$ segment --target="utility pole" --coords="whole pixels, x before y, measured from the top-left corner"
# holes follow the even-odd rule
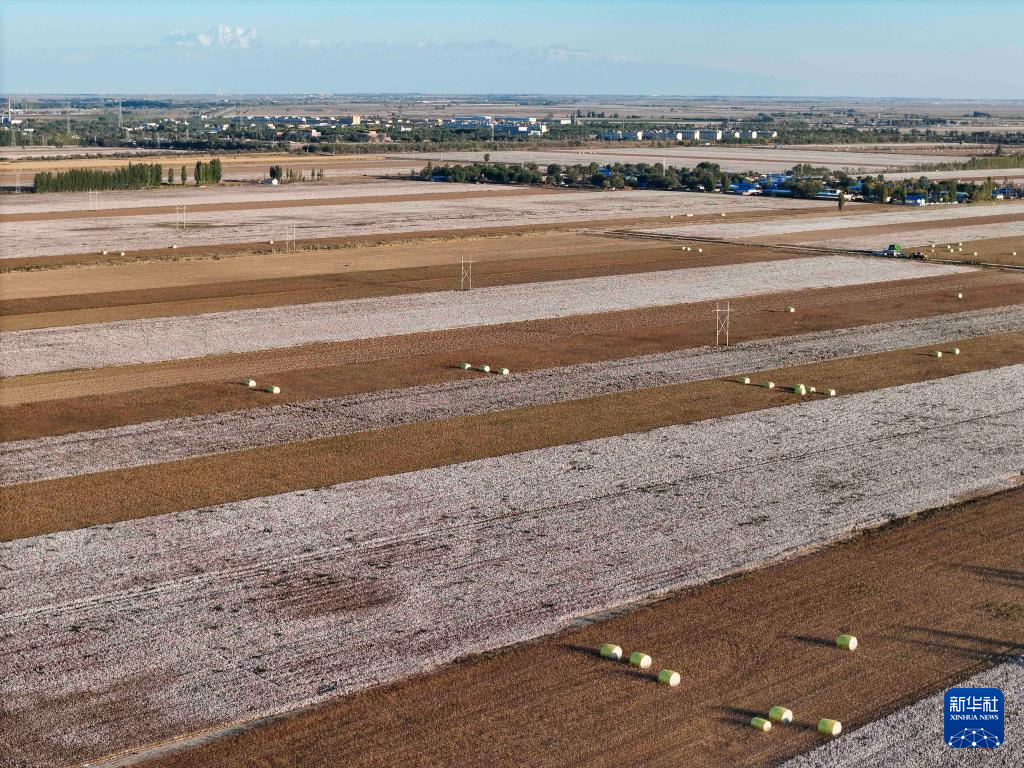
[[[10,143],[13,148],[15,145],[15,140],[13,118],[11,99],[12,98],[8,97],[8,125],[10,132],[10,137],[11,139]]]
[[[460,282],[460,291],[467,291],[472,289],[472,260],[466,261],[465,255],[462,255],[460,265],[461,265]]]
[[[119,97],[118,108],[118,122],[119,134],[123,128],[123,120],[122,101]]]
[[[716,319],[716,347],[720,346],[723,338],[725,346],[729,347],[729,331],[731,311],[731,306],[728,302],[725,309],[721,308],[719,303],[716,302],[716,308],[714,312]]]

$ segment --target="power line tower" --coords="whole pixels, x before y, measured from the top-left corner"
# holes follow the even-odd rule
[[[731,317],[731,306],[728,302],[726,308],[721,308],[719,303],[716,302],[716,308],[714,312],[716,320],[716,347],[721,346],[724,338],[724,346],[729,346],[730,319]]]
[[[462,255],[460,265],[461,265],[460,282],[460,291],[467,291],[472,289],[472,268],[473,264],[472,260],[467,261],[464,255]]]

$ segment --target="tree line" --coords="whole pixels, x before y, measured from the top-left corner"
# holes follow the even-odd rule
[[[59,172],[40,172],[34,176],[34,187],[36,192],[62,192],[139,189],[159,186],[162,182],[162,166],[158,164],[130,164],[125,167],[109,170],[87,169],[75,169]]]
[[[222,165],[219,159],[215,158],[207,162],[197,161],[195,165],[194,174],[194,178],[196,185],[216,184],[221,181],[222,173]]]
[[[431,162],[416,175],[422,180],[472,183],[477,182],[532,185],[545,184],[561,186],[591,186],[601,188],[619,189],[628,186],[639,189],[710,191],[727,188],[730,183],[743,178],[742,174],[733,174],[722,170],[718,164],[703,162],[692,168],[664,167],[660,164],[627,164],[617,163],[603,167],[597,164],[565,166],[551,163],[543,172],[534,162],[515,165],[485,161],[464,165],[434,166]]]

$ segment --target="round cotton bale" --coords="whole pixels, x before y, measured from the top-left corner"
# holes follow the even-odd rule
[[[841,733],[842,727],[841,723],[839,721],[825,718],[819,720],[817,728],[818,732],[830,736],[837,736]]]
[[[697,251],[698,253],[702,253],[703,252],[702,248],[698,248]]]
[[[107,250],[103,250],[101,254],[105,256],[108,255],[108,251]]]
[[[775,383],[771,381],[767,381],[762,385],[767,389],[774,389],[775,387]]]
[[[275,385],[272,385],[265,388],[265,391],[272,394],[280,394],[281,388]]]
[[[687,213],[686,216],[688,217],[692,217],[695,215],[692,213]]]
[[[938,350],[931,352],[931,356],[937,358],[941,358],[944,354],[940,351]]]
[[[119,255],[122,257],[124,257],[126,255],[124,251],[120,251]]]
[[[1011,254],[1011,256],[1015,257],[1017,256],[1017,252],[1015,251],[1014,250]]]
[[[268,240],[268,244],[272,245],[276,242],[274,240],[270,240],[269,242]]]
[[[763,732],[770,732],[772,725],[770,721],[764,718],[758,717],[753,717],[750,722],[751,727]]]
[[[957,245],[958,247],[962,247],[963,245],[963,243],[962,242],[958,242]]]
[[[505,368],[499,368],[496,372],[500,375],[504,376],[508,376],[510,373],[509,369]]]
[[[834,389],[825,389],[822,393],[829,397],[835,397],[836,395],[836,390]]]
[[[816,389],[814,386],[810,386],[808,389],[809,392],[813,394],[814,393],[816,393]]]
[[[793,721],[793,714],[790,709],[780,706],[773,706],[769,711],[769,718],[773,721],[788,724]]]
[[[962,292],[958,292],[956,295],[956,297],[958,300],[962,300],[963,298],[963,294]]]
[[[177,249],[178,247],[178,245],[176,244],[172,244],[171,248],[173,249]]]
[[[491,370],[489,365],[485,364],[478,366],[478,370],[481,372],[487,373]]]
[[[979,255],[977,251],[975,251],[971,254],[975,257],[977,257]]]
[[[786,307],[786,312],[789,313],[795,313],[795,307],[789,306]]]
[[[674,219],[674,215],[670,215],[670,220],[673,219]]]
[[[749,377],[743,376],[745,377],[740,377],[737,381],[742,384],[746,385],[750,385],[751,381],[750,377]]]
[[[622,650],[620,646],[609,643],[605,643],[600,648],[599,652],[601,657],[617,661],[621,660],[622,656]]]
[[[961,247],[957,249],[957,253],[961,253],[963,252],[963,248]]]
[[[721,213],[721,217],[726,217],[726,213],[722,212],[724,213]]]
[[[959,355],[960,353],[960,349],[958,348],[953,348],[950,350],[950,354],[955,355]]]
[[[652,658],[644,652],[633,652],[629,658],[629,664],[634,667],[644,670],[649,669],[652,663]]]
[[[855,636],[847,634],[840,634],[836,639],[836,645],[843,650],[851,651],[855,651],[858,646],[858,641]]]
[[[658,678],[658,682],[669,687],[677,687],[681,681],[681,677],[678,672],[668,669],[664,669],[659,672]]]
[[[250,378],[245,381],[246,386],[250,388],[254,388],[257,386],[257,382],[254,379]]]
[[[459,368],[463,370],[468,370],[472,368],[471,364],[467,362],[463,362],[459,364]]]

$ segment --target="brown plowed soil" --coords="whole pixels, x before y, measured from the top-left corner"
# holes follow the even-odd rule
[[[436,332],[134,366],[42,374],[0,380],[0,440],[22,439],[180,416],[223,411],[454,380],[466,375],[454,367],[462,360],[506,366],[515,372],[703,346],[714,342],[713,304],[702,303]],[[993,272],[977,273],[733,300],[732,341],[736,342],[962,311],[1024,303],[1024,276]],[[277,398],[253,392],[237,383],[248,376],[283,387]],[[781,310],[789,304],[799,309],[793,316]],[[957,301],[953,292],[963,289],[965,299]]]
[[[459,287],[460,263],[450,259],[445,264],[422,267],[340,272],[313,276],[227,282],[126,291],[66,295],[0,300],[0,330],[16,330],[163,316],[173,316],[381,296],[451,290]],[[685,252],[680,247],[648,242],[623,253],[620,245],[607,238],[587,238],[605,244],[605,250],[580,254],[566,253],[553,256],[512,258],[473,263],[472,282],[475,288],[767,261],[804,257],[803,253],[728,246],[708,246],[705,253]]]
[[[137,762],[149,768],[188,766],[240,768],[356,766],[370,768],[559,766],[754,768],[776,764],[827,739],[814,731],[818,717],[838,719],[848,731],[1024,649],[1024,490],[1015,490],[863,535],[855,540],[741,577],[684,592],[609,620],[357,695],[191,749]],[[649,675],[598,657],[594,649],[606,641],[651,654],[656,666],[679,670],[683,683],[675,690],[656,684]],[[792,708],[796,722],[764,734],[749,727],[749,719],[778,704]],[[839,632],[854,632],[862,644],[854,654],[840,651],[831,643]]]
[[[793,403],[798,398],[793,393],[719,381],[708,381],[614,394],[561,403],[413,425],[94,474],[0,488],[0,508],[8,512],[0,522],[0,541],[184,510],[279,493],[404,472],[746,412]],[[964,354],[935,359],[924,349],[898,351],[762,372],[757,375],[784,385],[802,382],[820,387],[833,386],[847,394],[1024,362],[1024,333],[1012,333],[959,341]]]
[[[297,250],[356,247],[433,240],[450,240],[462,238],[497,237],[536,232],[567,232],[636,226],[675,226],[684,221],[688,223],[755,220],[788,216],[817,216],[835,213],[830,208],[795,206],[791,208],[776,208],[730,213],[728,219],[723,219],[720,212],[695,215],[691,218],[663,216],[598,219],[582,221],[526,224],[511,226],[440,230],[427,230],[384,235],[354,235],[331,238],[297,239]],[[55,268],[72,265],[120,264],[141,261],[159,261],[223,257],[257,253],[273,253],[281,250],[280,245],[272,246],[264,241],[183,247],[177,249],[159,248],[130,251],[123,257],[117,254],[87,253],[23,257],[0,260],[0,273],[19,270]]]
[[[962,260],[966,262],[972,262],[1016,266],[1020,267],[1024,266],[1024,234],[1012,237],[993,238],[965,241],[964,253],[949,253],[941,248],[937,248],[933,251],[927,250],[928,243],[920,243],[915,246],[931,256],[937,261],[948,259],[952,261]],[[974,251],[978,252],[978,257],[973,256]]]
[[[466,199],[547,194],[567,191],[554,188],[507,186],[472,192],[452,192],[303,199],[291,198],[247,202],[199,203],[186,206],[188,213],[255,210],[284,208],[408,202],[427,200],[462,200]],[[89,218],[104,218],[178,213],[180,206],[166,205],[87,210],[53,211],[14,213],[0,213],[0,223]]]

